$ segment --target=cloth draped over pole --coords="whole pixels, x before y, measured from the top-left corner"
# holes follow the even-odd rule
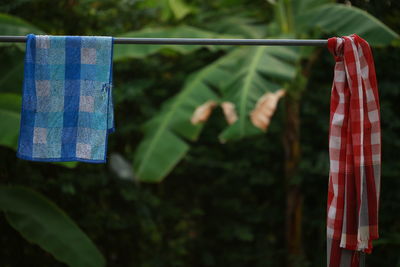
[[[27,43],[24,70],[24,78],[22,99],[21,122],[17,154],[19,158],[27,160],[60,162],[65,161],[80,161],[94,163],[104,163],[106,159],[108,134],[114,132],[114,123],[112,99],[112,54],[113,42],[112,37],[104,37],[50,36],[29,34]]]
[[[379,101],[377,83],[374,64],[371,50],[367,42],[358,36],[354,34],[353,35],[340,38],[329,38],[328,43],[328,48],[335,58],[336,62],[331,97],[329,146],[330,164],[327,216],[327,263],[328,267],[360,266],[364,260],[364,253],[372,253],[372,240],[378,239],[378,212],[380,188],[381,143]]]

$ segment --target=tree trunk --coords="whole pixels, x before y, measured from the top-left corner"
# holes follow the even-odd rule
[[[300,93],[290,93],[290,91],[285,99],[285,128],[283,136],[283,142],[285,153],[285,179],[286,201],[286,223],[285,227],[286,235],[286,245],[288,254],[286,266],[295,266],[295,262],[301,258],[302,252],[302,214],[303,196],[300,187],[300,181],[296,179],[297,175],[298,166],[300,159]]]

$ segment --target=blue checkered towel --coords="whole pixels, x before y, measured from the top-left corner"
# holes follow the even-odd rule
[[[80,161],[96,163],[102,163],[106,161],[107,136],[114,131],[113,109],[111,96],[112,80],[112,55],[113,41],[112,37],[45,36],[36,36],[30,33],[27,37],[23,91],[23,97],[20,132],[17,155],[19,158],[36,161]]]

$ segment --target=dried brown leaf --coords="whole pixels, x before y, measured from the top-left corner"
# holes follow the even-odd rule
[[[221,105],[221,107],[225,116],[225,118],[230,125],[236,122],[238,118],[235,108],[235,105],[231,102],[222,102]]]
[[[278,101],[284,96],[286,91],[283,88],[273,93],[269,92],[263,95],[257,102],[256,106],[250,114],[251,121],[255,127],[259,128],[264,131],[266,131],[270,123],[271,118],[273,115],[276,109]]]
[[[195,125],[207,121],[212,112],[212,111],[217,105],[216,101],[210,100],[197,107],[193,114],[191,118],[191,123]]]

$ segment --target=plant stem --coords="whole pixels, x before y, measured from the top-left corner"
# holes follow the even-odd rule
[[[286,232],[286,244],[289,255],[288,259],[287,266],[293,266],[293,261],[300,256],[302,252],[301,248],[302,238],[301,240],[302,235],[301,231],[302,227],[302,212],[303,198],[300,186],[300,181],[296,180],[297,173],[301,155],[300,146],[300,91],[292,92],[289,92],[285,100],[285,128],[283,136],[283,142],[285,153],[285,179],[286,201],[286,224],[285,228]]]
[[[308,60],[299,63],[297,72],[297,76],[294,81],[289,87],[288,93],[285,99],[285,127],[283,135],[283,144],[285,152],[285,162],[284,166],[285,170],[286,211],[286,245],[289,256],[286,265],[289,267],[298,265],[295,263],[302,259],[302,218],[303,196],[301,188],[301,181],[298,177],[298,168],[301,158],[300,127],[300,116],[301,98],[303,93],[306,88],[311,68],[320,55],[321,49],[316,49],[310,55]]]

